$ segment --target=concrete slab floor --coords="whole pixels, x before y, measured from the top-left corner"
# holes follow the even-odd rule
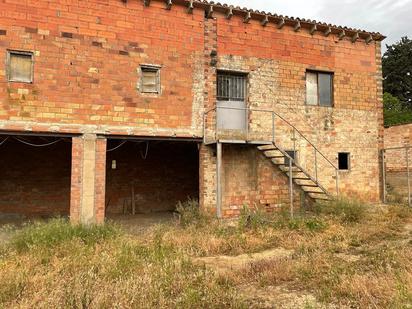
[[[106,218],[107,221],[111,221],[119,225],[123,228],[126,233],[135,234],[139,234],[143,231],[151,228],[157,226],[155,225],[172,223],[177,215],[173,212],[156,212],[154,213],[146,214],[126,215],[111,215]]]

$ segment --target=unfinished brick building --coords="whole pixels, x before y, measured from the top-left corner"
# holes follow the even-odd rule
[[[69,215],[74,222],[102,222],[107,214],[140,213],[173,210],[177,202],[190,197],[199,199],[201,208],[225,217],[235,216],[244,205],[272,210],[293,201],[324,199],[338,195],[355,196],[376,203],[380,198],[379,152],[383,145],[383,129],[380,42],[385,38],[379,34],[201,1],[175,0],[160,1],[140,0],[0,0],[0,107],[0,213],[17,213],[27,215]]]

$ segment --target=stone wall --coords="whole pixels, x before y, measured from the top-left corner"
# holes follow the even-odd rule
[[[203,112],[216,106],[216,75],[219,70],[242,71],[248,75],[248,107],[254,109],[249,116],[249,140],[272,140],[272,114],[258,111],[263,109],[276,112],[276,142],[286,150],[297,149],[299,163],[312,174],[318,172],[322,184],[333,194],[335,189],[335,169],[338,152],[350,152],[351,171],[339,173],[340,191],[344,195],[378,202],[380,195],[379,152],[383,147],[382,84],[380,42],[360,39],[322,31],[309,32],[308,27],[297,28],[289,23],[280,29],[272,22],[262,25],[260,21],[235,14],[229,18],[219,10],[205,17],[205,3],[198,2],[193,11],[176,2],[168,9],[164,1],[141,1],[99,0],[54,2],[41,0],[37,1],[0,1],[1,22],[0,29],[0,54],[6,55],[7,49],[33,51],[34,55],[34,82],[30,84],[6,82],[5,61],[0,61],[0,78],[4,81],[0,86],[0,131],[35,132],[51,132],[81,134],[73,139],[71,188],[71,216],[74,221],[102,222],[105,214],[106,137],[118,136],[199,139],[203,137]],[[236,215],[244,204],[273,208],[283,204],[287,189],[285,177],[261,157],[256,148],[223,145],[223,215],[228,216]],[[201,145],[199,158],[200,206],[212,212],[216,210],[216,146]],[[307,69],[332,72],[334,76],[334,107],[305,106],[305,74]],[[157,95],[142,94],[136,89],[141,77],[138,68],[143,64],[161,65],[161,93]],[[214,138],[213,111],[206,119],[207,132]],[[325,157],[317,156],[319,171],[315,170],[314,150],[308,140],[320,150]],[[293,125],[295,129],[282,120],[280,116]]]
[[[388,149],[385,154],[386,160],[385,159],[386,169],[387,172],[396,171],[406,171],[407,167],[407,154],[405,149],[390,149],[395,148],[408,146],[412,146],[412,124],[406,124],[404,125],[399,125],[385,128],[385,149]],[[410,161],[410,165],[412,165],[412,150],[409,150],[408,156]]]

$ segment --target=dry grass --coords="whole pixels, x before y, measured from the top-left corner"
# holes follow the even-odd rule
[[[269,216],[258,212],[244,211],[238,223],[221,223],[197,212],[191,200],[191,206],[180,205],[181,221],[159,226],[147,231],[139,237],[129,235],[115,226],[83,228],[69,226],[66,222],[54,221],[48,224],[27,227],[0,251],[0,308],[52,307],[95,308],[115,307],[124,308],[178,307],[237,308],[253,306],[260,307],[254,298],[268,297],[265,303],[279,305],[278,291],[289,291],[292,299],[296,293],[312,295],[317,304],[305,304],[287,303],[286,308],[324,306],[367,308],[412,308],[412,211],[400,206],[370,208],[358,203],[341,201],[332,204],[315,207],[315,212],[303,214],[292,220],[282,213]],[[213,255],[219,269],[213,267],[213,263],[205,267],[196,261]],[[219,271],[242,254],[235,268],[228,265],[223,274]],[[244,253],[261,252],[269,249],[271,255],[255,254],[248,258]],[[276,256],[277,249],[292,253]],[[233,257],[219,257],[226,254]],[[249,292],[243,292],[246,285]]]

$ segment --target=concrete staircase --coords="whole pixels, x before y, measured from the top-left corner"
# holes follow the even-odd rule
[[[305,192],[307,196],[314,200],[331,200],[332,196],[319,182],[316,175],[312,175],[308,172],[295,161],[287,152],[274,143],[270,145],[259,146],[258,149],[262,152],[264,156],[272,162],[272,164],[279,168],[287,177],[292,178],[293,183],[299,187]]]

